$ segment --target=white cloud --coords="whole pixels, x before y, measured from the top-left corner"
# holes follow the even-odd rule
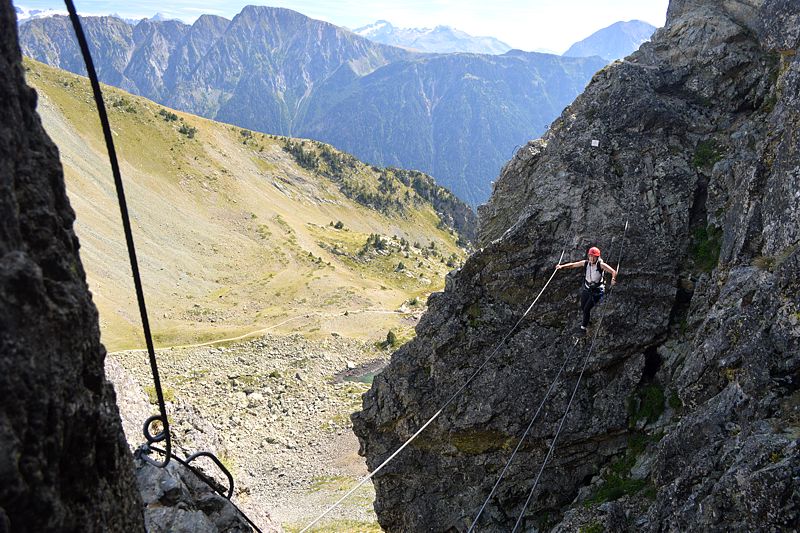
[[[272,0],[269,5],[293,9],[314,18],[353,28],[383,19],[402,27],[432,27],[438,25],[450,25],[474,35],[494,36],[514,47],[529,50],[541,48],[563,51],[573,43],[608,25],[620,20],[640,19],[657,26],[663,26],[668,0],[496,0],[490,3],[480,0],[426,0],[386,1],[341,0],[336,2],[318,0]],[[154,15],[157,11],[192,23],[201,13],[216,14],[231,18],[246,5],[260,2],[241,0],[222,2],[207,0],[171,0],[167,3],[162,0],[132,0],[122,5],[108,0],[77,0],[77,9],[84,13],[118,13],[123,16],[134,18]],[[25,0],[17,3],[28,8],[48,8],[63,9],[63,3],[55,0]]]

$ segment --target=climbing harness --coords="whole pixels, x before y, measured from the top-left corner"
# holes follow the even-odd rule
[[[374,470],[362,479],[345,494],[301,530],[300,533],[304,533],[308,530],[334,509],[379,472],[426,429],[460,394],[474,379],[496,354],[504,343],[518,327],[540,298],[558,271],[554,270],[550,277],[527,309],[511,329],[501,340],[490,354],[457,391],[409,438]],[[561,253],[558,263],[563,259],[566,249],[566,244]]]
[[[146,442],[136,454],[144,461],[159,468],[165,468],[173,458],[188,468],[213,489],[227,499],[256,531],[261,533],[259,528],[230,500],[233,493],[233,477],[218,458],[209,452],[198,452],[183,460],[173,454],[168,419],[147,312],[124,189],[110,126],[98,78],[83,29],[72,0],[64,0],[80,47],[92,88],[104,136],[115,185],[138,304],[160,414],[149,417],[144,423],[143,432]],[[189,464],[198,457],[206,457],[212,460],[228,478],[229,484],[227,494],[217,486],[206,476]],[[149,457],[149,452],[158,452],[164,456],[164,461],[157,461]],[[164,449],[157,447],[154,444],[164,442]],[[153,434],[153,428],[159,423],[161,427]]]
[[[584,314],[584,318],[591,310],[591,308],[602,303],[605,299],[605,274],[601,266],[606,263],[600,258],[600,250],[596,247],[591,247],[587,254],[597,258],[596,262],[593,264],[587,260],[581,292],[581,310]],[[613,256],[613,249],[615,237],[612,237],[610,246]]]
[[[588,362],[593,350],[607,306],[603,308],[588,351],[584,358],[582,367],[571,396],[549,448],[544,460],[541,465],[525,503],[518,517],[514,527],[511,533],[516,533],[520,526],[525,512],[532,498],[539,481],[548,461],[552,455],[558,438],[568,415],[572,404],[580,384]],[[628,220],[626,220],[616,271],[619,271],[619,267],[623,253],[625,239],[628,227]],[[608,300],[610,300],[613,290],[609,290]]]
[[[467,533],[471,533],[476,526],[481,515],[491,499],[521,446],[539,415],[546,401],[554,389],[567,363],[570,359],[573,351],[580,339],[575,339],[561,366],[540,403],[537,409],[508,460],[505,465],[498,478],[477,514]]]
[[[602,260],[598,258],[594,264],[590,263],[588,260],[584,271],[584,284],[587,289],[596,289],[602,287],[604,284],[604,277],[602,269]],[[597,273],[599,279],[595,280],[594,277],[594,273]]]

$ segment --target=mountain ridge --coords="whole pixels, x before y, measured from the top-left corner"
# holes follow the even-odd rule
[[[648,23],[638,20],[618,21],[593,33],[584,39],[573,44],[563,55],[569,57],[581,57],[600,56],[610,62],[628,56],[639,48],[643,43],[648,41],[657,28]]]
[[[434,176],[438,182],[475,207],[488,197],[490,185],[512,148],[538,136],[605,62],[597,58],[552,58],[530,55],[526,62],[511,58],[514,54],[495,56],[468,54],[423,54],[375,43],[346,30],[286,9],[250,7],[231,20],[202,17],[191,26],[145,21],[132,28],[118,19],[86,17],[83,22],[90,39],[96,43],[95,59],[101,80],[172,107],[262,132],[313,138],[335,145],[372,164],[417,169]],[[20,29],[21,47],[27,56],[80,74],[84,71],[66,17],[33,20]],[[435,79],[421,79],[417,73],[440,76],[425,66],[436,57],[437,71],[451,79],[449,89],[436,94],[451,107],[453,120],[433,119],[418,86],[437,84]],[[454,137],[463,138],[481,152],[449,144]],[[479,78],[464,67],[480,64],[489,78]],[[378,71],[386,68],[403,76],[403,80],[393,80]],[[400,90],[414,98],[397,100],[387,96]],[[372,99],[369,106],[351,97],[358,93]],[[342,115],[352,124],[347,129],[340,126]],[[481,99],[480,110],[469,99]],[[502,133],[496,137],[486,133],[489,129]],[[492,128],[480,126],[484,119]]]

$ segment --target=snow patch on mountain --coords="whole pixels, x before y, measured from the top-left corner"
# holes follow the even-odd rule
[[[45,9],[30,8],[23,6],[15,6],[15,10],[18,24],[22,24],[30,20],[37,18],[43,18],[56,15],[68,15],[67,10]]]
[[[361,36],[379,43],[402,47],[424,52],[439,53],[453,53],[457,52],[478,53],[497,55],[505,53],[511,49],[509,45],[493,37],[483,36],[473,36],[465,32],[449,26],[441,25],[431,28],[402,28],[396,27],[386,20],[379,20],[371,24],[357,28],[353,32]]]

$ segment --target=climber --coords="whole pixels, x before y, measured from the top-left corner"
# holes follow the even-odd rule
[[[581,308],[583,312],[583,317],[580,327],[582,331],[586,331],[589,324],[590,312],[593,307],[602,300],[605,292],[603,271],[609,272],[612,276],[611,280],[611,284],[615,286],[617,273],[615,269],[606,264],[600,257],[601,253],[598,247],[591,247],[587,253],[587,259],[563,264],[556,265],[556,271],[565,268],[571,269],[576,268],[585,267],[584,278],[584,282],[581,289]]]

